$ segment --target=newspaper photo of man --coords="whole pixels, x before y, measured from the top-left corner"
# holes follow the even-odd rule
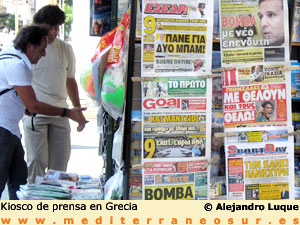
[[[200,13],[202,18],[203,17],[205,16],[204,10],[205,8],[205,3],[199,3],[198,6],[198,10]]]
[[[279,46],[283,44],[284,42],[284,20],[283,5],[283,1],[281,0],[259,0],[259,7],[258,16],[260,19],[260,27],[261,33],[264,38],[269,40],[269,45],[272,46]]]
[[[281,199],[289,199],[289,191],[287,191],[285,186],[283,186],[282,189],[281,195]]]
[[[195,59],[194,62],[194,71],[199,71],[203,65],[203,61],[200,59]]]
[[[262,69],[262,66],[261,65],[257,65],[253,67],[253,74],[252,72],[250,82],[259,82],[264,80]]]
[[[274,112],[274,108],[273,103],[269,101],[266,101],[262,103],[257,112],[256,117],[256,121],[261,122],[268,121],[272,120],[273,112]]]

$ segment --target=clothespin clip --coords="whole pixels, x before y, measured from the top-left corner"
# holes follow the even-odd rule
[[[289,136],[299,135],[300,134],[300,130],[297,130],[297,131],[286,133],[288,134],[281,134],[280,136],[281,138],[285,138]]]
[[[152,81],[155,79],[152,77],[133,77],[131,78],[132,82],[136,82],[147,81]]]
[[[225,133],[224,131],[224,133],[218,132],[216,133],[214,133],[214,137],[217,138],[232,137],[236,135],[236,133],[234,132],[229,132]]]
[[[217,138],[224,138],[226,136],[225,133],[223,133],[217,132],[219,133],[214,133],[214,137]]]
[[[211,157],[211,160],[203,165],[201,168],[201,169],[205,169],[210,165],[214,163],[216,161],[220,159],[220,156],[219,155],[215,155],[212,159]]]
[[[226,68],[222,67],[220,68],[212,69],[212,72],[215,73],[222,72],[234,69],[234,67],[224,67]]]
[[[200,77],[211,78],[220,77],[223,75],[221,73],[217,74],[219,73],[213,73],[209,75],[204,75]]]
[[[148,168],[154,166],[154,163],[148,163],[146,164],[139,164],[133,165],[131,166],[131,170],[143,169]]]
[[[288,71],[300,69],[300,66],[298,65],[286,65],[282,68],[278,68],[277,72],[278,71]]]
[[[300,66],[298,65],[292,65],[288,66],[284,66],[286,67],[283,69],[278,69],[281,71],[288,71],[300,69]]]

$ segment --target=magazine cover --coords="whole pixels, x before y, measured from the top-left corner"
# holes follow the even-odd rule
[[[295,70],[291,70],[291,94],[293,99],[300,99],[300,69],[293,69]],[[298,62],[291,62],[292,67],[293,66],[297,66],[296,65],[300,66],[300,63]]]
[[[295,0],[295,7],[293,23],[293,27],[292,42],[300,42],[300,2],[299,0]]]
[[[214,0],[214,10],[213,27],[213,39],[215,40],[219,40],[220,38],[220,31],[219,14],[219,0]]]
[[[90,0],[90,35],[93,36],[101,36],[109,31],[110,31],[111,25],[111,1],[109,0]]]

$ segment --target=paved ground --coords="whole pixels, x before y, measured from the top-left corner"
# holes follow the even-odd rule
[[[92,108],[91,110],[90,107],[86,113],[85,113],[87,118],[90,122],[86,126],[84,130],[80,133],[76,131],[76,123],[71,120],[71,129],[72,127],[71,136],[71,141],[72,145],[71,156],[68,166],[67,172],[76,173],[80,175],[89,175],[93,177],[97,177],[101,174],[102,170],[103,163],[100,156],[98,156],[99,135],[97,131],[96,110]],[[6,189],[2,195],[1,200],[8,200],[7,190]]]

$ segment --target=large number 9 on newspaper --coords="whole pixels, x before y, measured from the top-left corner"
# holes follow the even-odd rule
[[[149,35],[154,33],[156,28],[156,23],[155,18],[151,16],[148,16],[144,18],[144,25],[146,29],[144,29],[144,31],[146,34],[150,34]]]
[[[145,152],[148,152],[149,153],[146,158],[152,158],[155,152],[155,148],[156,144],[154,140],[152,139],[146,139],[144,143],[144,148]]]

